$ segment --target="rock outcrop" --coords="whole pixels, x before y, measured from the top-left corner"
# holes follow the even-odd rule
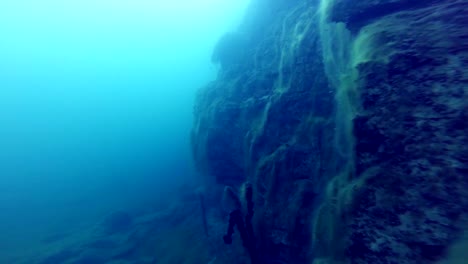
[[[195,109],[195,121],[192,137],[194,155],[199,169],[218,185],[227,185],[237,188],[247,181],[253,184],[255,197],[254,231],[257,235],[258,250],[264,263],[398,263],[405,264],[436,263],[446,257],[451,247],[463,234],[467,227],[468,193],[468,2],[463,0],[428,1],[414,0],[293,0],[254,0],[243,24],[238,31],[228,34],[217,47],[214,58],[221,66],[217,80],[200,90]]]

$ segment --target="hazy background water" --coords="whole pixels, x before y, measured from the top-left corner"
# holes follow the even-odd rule
[[[20,254],[50,233],[76,228],[95,222],[113,210],[150,205],[177,183],[193,180],[195,174],[190,154],[189,135],[192,119],[192,108],[196,90],[215,77],[216,69],[210,62],[211,52],[217,40],[223,33],[236,27],[247,5],[247,0],[1,0],[0,4],[0,263],[10,255]]]

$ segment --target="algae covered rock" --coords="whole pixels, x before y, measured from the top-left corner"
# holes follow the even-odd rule
[[[468,4],[463,0],[445,1],[394,0],[358,1],[333,0],[311,1],[253,1],[245,23],[240,29],[249,41],[247,52],[234,64],[224,64],[216,80],[201,90],[196,105],[192,142],[197,165],[206,176],[220,184],[238,187],[247,181],[253,184],[255,205],[254,230],[258,237],[258,251],[264,262],[295,263],[436,263],[444,259],[467,228],[468,208],[468,60],[467,18]],[[262,17],[248,17],[255,14]]]

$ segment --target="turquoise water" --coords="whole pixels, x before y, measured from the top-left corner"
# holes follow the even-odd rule
[[[59,234],[73,232],[94,224],[114,210],[136,210],[153,205],[181,183],[193,183],[195,174],[191,158],[189,136],[192,120],[192,109],[197,89],[216,77],[216,68],[210,62],[212,50],[221,34],[238,26],[248,0],[152,0],[79,0],[5,0],[0,2],[0,232],[0,263],[14,263],[19,257],[36,256],[44,238]]]

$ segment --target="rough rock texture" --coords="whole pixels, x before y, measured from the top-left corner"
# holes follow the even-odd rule
[[[333,1],[326,1],[332,3],[332,7],[329,12],[331,21],[336,22],[343,22],[347,25],[348,29],[352,29],[364,26],[373,20],[377,20],[384,16],[402,11],[416,9],[425,6],[431,5],[441,1],[433,0],[370,0],[360,1],[338,0]]]
[[[355,87],[360,99],[354,102],[357,111],[353,117],[353,127],[355,138],[355,169],[358,177],[371,171],[373,175],[355,198],[358,204],[353,208],[346,228],[351,235],[345,254],[356,263],[427,263],[438,259],[458,234],[459,221],[468,210],[467,179],[468,130],[467,125],[468,104],[467,61],[468,35],[466,14],[468,2],[464,1],[439,1],[438,5],[426,5],[417,9],[405,10],[380,18],[362,28],[355,37],[358,48],[367,49],[373,53],[353,65],[356,79]]]
[[[195,122],[192,136],[194,155],[200,170],[219,185],[228,185],[238,188],[246,181],[253,183],[255,195],[255,227],[259,251],[264,263],[435,263],[442,259],[467,228],[468,202],[468,2],[463,0],[430,1],[410,0],[321,0],[269,1],[255,0],[240,30],[222,39],[215,52],[213,60],[221,64],[218,79],[200,91],[195,110]]]

